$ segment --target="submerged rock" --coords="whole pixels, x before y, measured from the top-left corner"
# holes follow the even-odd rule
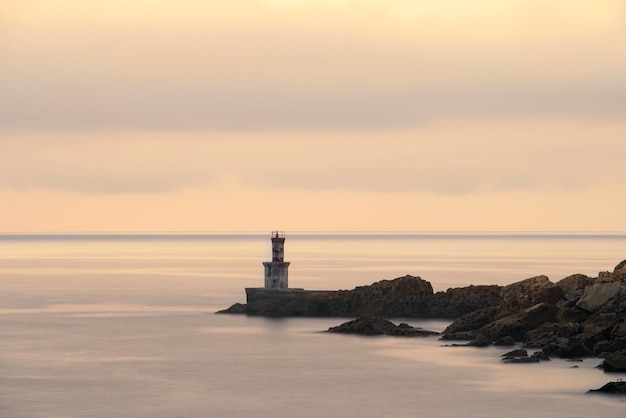
[[[379,317],[359,317],[359,318],[349,321],[338,326],[329,328],[327,332],[364,335],[385,335],[409,337],[420,337],[425,336],[438,335],[437,332],[425,330],[421,328],[413,327],[405,323],[396,325],[389,321]]]

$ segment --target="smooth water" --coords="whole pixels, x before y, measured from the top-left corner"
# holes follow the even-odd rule
[[[212,313],[235,302],[245,302],[244,287],[262,286],[262,262],[270,258],[269,234],[198,235],[0,236],[0,417],[387,417],[429,416],[524,417],[623,417],[626,412],[624,399],[584,393],[625,375],[607,375],[594,368],[600,361],[592,358],[578,364],[561,360],[529,365],[502,365],[498,357],[509,349],[444,347],[437,338],[404,339],[388,337],[364,338],[319,332],[346,320],[337,318],[304,318],[270,319]],[[472,284],[506,284],[543,273],[555,281],[575,272],[594,276],[626,258],[626,235],[362,234],[292,234],[287,237],[286,258],[290,263],[290,286],[311,289],[345,289],[412,273],[432,282],[435,291]],[[428,329],[443,330],[448,321],[403,320]]]

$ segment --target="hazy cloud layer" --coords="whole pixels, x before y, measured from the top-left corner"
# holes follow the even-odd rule
[[[248,133],[214,133],[180,134],[138,132],[104,134],[84,140],[83,134],[49,136],[45,134],[16,136],[0,143],[0,188],[17,190],[50,189],[94,194],[111,193],[166,193],[191,188],[205,188],[232,182],[257,190],[344,191],[398,193],[426,192],[448,194],[488,193],[509,191],[558,190],[572,191],[605,185],[626,183],[624,136],[626,132],[626,124],[554,122],[546,123],[512,121],[496,123],[477,120],[438,125],[405,131],[377,131],[373,132],[306,134],[298,132]]]
[[[266,1],[240,0],[228,2],[175,1],[103,2],[25,0],[9,3],[0,16],[0,127],[8,129],[97,130],[126,129],[152,130],[355,129],[406,127],[449,118],[573,118],[622,120],[626,111],[626,7],[620,1],[485,1],[468,3],[452,0],[438,2],[392,1]]]

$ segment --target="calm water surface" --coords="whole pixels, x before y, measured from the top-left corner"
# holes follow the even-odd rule
[[[364,338],[320,333],[344,319],[271,319],[213,315],[214,311],[245,300],[244,287],[262,285],[262,262],[270,257],[268,234],[240,234],[232,235],[200,235],[0,236],[0,417],[381,417],[433,416],[518,417],[624,417],[626,402],[612,397],[585,395],[585,391],[626,375],[606,375],[595,369],[598,359],[575,364],[559,360],[535,365],[500,365],[499,355],[508,350],[443,347],[437,339]],[[431,282],[436,291],[471,284],[506,284],[543,273],[555,281],[575,272],[594,276],[626,258],[626,235],[576,235],[354,234],[350,235],[292,234],[287,236],[286,257],[290,262],[290,286],[314,289],[344,289],[413,273]],[[409,320],[410,324],[441,331],[449,322]]]

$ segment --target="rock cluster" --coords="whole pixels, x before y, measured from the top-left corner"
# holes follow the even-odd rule
[[[551,283],[546,276],[537,276],[502,288],[500,294],[501,304],[475,311],[456,320],[443,332],[443,339],[454,340],[486,341],[494,343],[506,337],[521,342],[527,347],[539,349],[543,355],[554,355],[566,358],[596,356],[605,358],[604,367],[606,371],[626,371],[626,260],[616,266],[613,273],[600,274],[596,279],[578,274],[570,276],[556,283]]]
[[[327,332],[364,335],[386,335],[408,337],[417,337],[437,335],[437,332],[425,330],[421,328],[411,326],[405,323],[396,325],[389,321],[379,317],[369,317],[360,317],[354,320],[345,323],[338,326],[329,328]]]
[[[494,285],[486,286],[471,286],[434,293],[431,283],[418,277],[409,275],[391,280],[383,280],[367,286],[360,286],[351,290],[323,291],[292,289],[269,290],[252,288],[247,289],[247,305],[236,304],[218,313],[245,313],[249,315],[271,316],[357,317],[362,316],[369,316],[417,318],[441,318],[454,319],[480,309],[501,304],[500,292],[503,287]]]

